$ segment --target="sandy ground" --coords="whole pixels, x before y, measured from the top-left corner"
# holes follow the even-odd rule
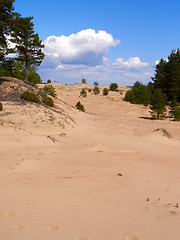
[[[107,96],[88,94],[88,98],[78,97],[82,86],[91,87],[86,85],[79,84],[70,86],[58,84],[54,84],[57,90],[58,96],[56,103],[56,111],[34,104],[25,104],[7,101],[3,102],[4,109],[0,114],[0,231],[0,239],[5,240],[136,240],[180,240],[180,123],[169,120],[152,120],[147,107],[135,105],[122,101],[123,96],[116,92],[112,92]],[[74,107],[79,99],[85,107],[86,113],[78,111]],[[163,128],[169,133],[168,137],[161,131],[154,131]]]

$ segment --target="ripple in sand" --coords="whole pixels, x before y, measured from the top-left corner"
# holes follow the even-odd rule
[[[27,227],[25,225],[21,224],[17,224],[11,227],[15,230],[23,230]]]
[[[51,225],[47,227],[47,230],[51,231],[55,231],[60,229],[60,226],[58,225]]]
[[[124,240],[137,240],[139,239],[135,236],[130,235],[126,236]]]
[[[3,216],[4,215],[6,217],[11,217],[15,215],[16,214],[12,211],[8,211],[10,212],[4,212]]]

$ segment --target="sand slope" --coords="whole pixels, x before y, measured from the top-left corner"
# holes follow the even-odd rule
[[[152,121],[147,108],[139,105],[134,105],[122,101],[123,96],[116,92],[112,92],[107,96],[88,94],[87,98],[78,97],[82,87],[93,87],[82,84],[72,85],[54,84],[57,90],[58,97],[55,101],[55,110],[33,104],[8,101],[3,102],[4,109],[0,114],[0,239],[11,240],[29,240],[33,239],[44,240],[168,240],[178,240],[180,235],[180,176],[179,172],[180,166],[180,123],[167,120]],[[80,112],[74,108],[78,100],[85,106],[86,113]],[[170,135],[165,135],[162,129],[166,130]],[[121,89],[126,90],[122,85]]]

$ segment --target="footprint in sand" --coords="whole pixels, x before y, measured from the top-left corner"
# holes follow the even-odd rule
[[[12,225],[12,229],[17,230],[23,230],[27,227],[25,225],[21,224],[17,224],[13,226]]]
[[[124,237],[126,238],[123,240],[137,240],[139,239],[135,236],[129,235]]]
[[[60,229],[61,227],[58,225],[51,225],[47,227],[47,230],[51,231],[55,231]]]
[[[9,212],[4,212],[3,216],[4,215],[6,217],[10,217],[15,216],[15,212],[11,211],[7,211]]]
[[[7,217],[11,217],[16,215],[15,212],[11,211],[6,211],[8,212],[0,212],[0,216]]]

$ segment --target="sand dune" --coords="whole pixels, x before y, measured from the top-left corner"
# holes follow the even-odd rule
[[[148,108],[140,105],[135,105],[122,101],[123,96],[116,92],[111,92],[108,96],[88,94],[87,98],[79,97],[81,87],[94,88],[85,84],[67,85],[54,83],[58,94],[54,110],[40,105],[6,100],[2,101],[4,109],[0,114],[0,219],[0,239],[7,240],[29,240],[33,239],[44,240],[160,240],[179,240],[180,232],[180,177],[179,173],[180,163],[180,130],[179,123],[168,119],[155,121],[150,118]],[[80,112],[74,108],[78,100],[85,106],[86,112]],[[122,85],[120,89],[127,90]]]

